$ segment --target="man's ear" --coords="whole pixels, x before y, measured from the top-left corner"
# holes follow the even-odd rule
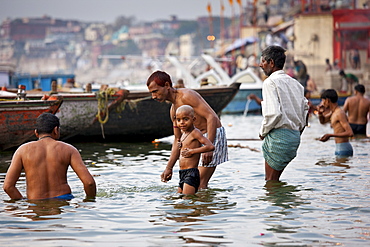
[[[52,134],[57,135],[59,130],[59,127],[55,126],[53,130]]]
[[[39,138],[39,135],[36,129],[34,131],[36,137]]]
[[[166,81],[165,84],[166,87],[171,87],[169,82]]]

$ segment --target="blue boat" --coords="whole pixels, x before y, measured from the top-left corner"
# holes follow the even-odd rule
[[[27,90],[40,89],[42,90],[40,91],[51,91],[51,85],[53,80],[57,81],[58,86],[63,87],[68,81],[70,79],[74,80],[76,75],[72,74],[55,73],[53,74],[17,74],[13,75],[10,85],[11,86],[17,89],[19,85],[23,85],[26,86]]]

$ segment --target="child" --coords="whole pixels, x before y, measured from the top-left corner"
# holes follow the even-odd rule
[[[349,137],[353,137],[353,133],[348,121],[345,112],[337,105],[338,96],[336,91],[332,89],[328,89],[323,92],[321,96],[321,103],[318,108],[319,114],[319,120],[321,124],[331,121],[331,126],[334,130],[334,134],[326,134],[322,136],[319,140],[325,142],[331,137],[335,137],[336,149],[334,154],[338,157],[348,157],[353,155],[353,150],[352,146],[349,141]],[[324,114],[325,109],[330,109],[330,114]]]
[[[194,115],[194,111],[192,107],[188,105],[181,105],[176,111],[176,126],[183,132],[178,142],[178,146],[179,150],[173,150],[173,152],[180,152],[179,163],[180,168],[179,175],[180,179],[178,193],[182,193],[188,195],[194,195],[198,190],[200,183],[200,177],[198,168],[198,164],[200,159],[201,153],[213,151],[215,147],[198,129],[194,127],[195,116]],[[162,181],[166,182],[171,179],[170,175],[164,178],[162,176]]]

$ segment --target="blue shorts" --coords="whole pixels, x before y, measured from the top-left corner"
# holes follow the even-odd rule
[[[69,194],[66,194],[59,196],[51,198],[51,199],[55,199],[70,200],[74,198],[74,197],[71,193],[67,193]]]
[[[346,157],[353,156],[353,150],[352,145],[348,142],[344,143],[336,143],[335,155],[338,157]]]

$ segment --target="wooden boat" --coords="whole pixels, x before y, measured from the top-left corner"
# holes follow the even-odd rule
[[[94,124],[82,131],[76,138],[81,141],[90,139],[95,140],[101,140],[103,139],[115,141],[117,140],[130,142],[135,141],[150,141],[172,135],[173,131],[169,115],[171,104],[167,102],[161,103],[151,99],[151,94],[147,91],[131,91],[122,102],[121,105],[110,111],[108,120],[105,124],[101,124],[96,118]],[[213,108],[216,113],[220,115],[222,110],[233,98],[239,89],[241,83],[234,83],[229,86],[214,86],[195,89],[208,103]]]
[[[60,122],[61,140],[66,140],[78,134],[88,128],[93,124],[96,117],[98,113],[101,114],[101,118],[104,119],[105,117],[105,112],[115,107],[123,101],[128,92],[127,90],[119,90],[116,92],[112,92],[111,96],[105,91],[94,93],[60,93],[54,94],[63,97],[63,104],[60,109],[55,115],[60,118]],[[99,102],[103,102],[101,101],[106,101],[106,105],[100,107],[107,107],[99,110]]]
[[[109,94],[108,91],[103,91],[92,93],[80,93],[58,92],[53,93],[47,92],[28,91],[25,97],[30,100],[37,100],[59,97],[63,98],[63,103],[55,114],[60,119],[60,140],[66,140],[76,135],[81,131],[93,124],[96,117],[99,111],[99,102],[106,101],[105,109],[101,109],[100,113],[102,117],[105,117],[105,112],[123,101],[128,92],[127,90],[116,90],[118,91],[111,90]],[[17,94],[4,91],[0,91],[0,99],[14,100],[17,98]]]
[[[34,134],[36,119],[39,115],[45,112],[49,112],[55,114],[63,102],[62,98],[56,97],[51,97],[47,100],[14,100],[4,99],[0,100],[0,150],[4,150],[21,145],[34,137]]]

